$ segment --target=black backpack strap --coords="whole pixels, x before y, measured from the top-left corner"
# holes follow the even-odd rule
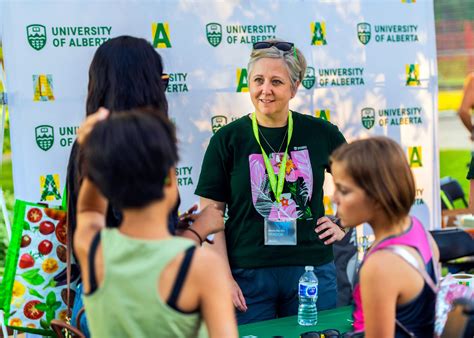
[[[174,309],[182,312],[184,311],[179,310],[177,306],[177,301],[184,283],[194,254],[196,248],[197,247],[193,245],[186,250],[185,255],[177,275],[172,291],[168,299],[167,304]]]
[[[89,251],[88,259],[89,275],[89,279],[90,289],[88,293],[88,295],[89,295],[95,292],[97,288],[97,280],[95,270],[95,258],[98,246],[100,242],[101,237],[101,233],[99,230],[94,237],[92,241],[91,247]]]

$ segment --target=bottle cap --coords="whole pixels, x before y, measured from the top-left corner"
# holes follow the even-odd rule
[[[305,271],[313,271],[314,269],[314,267],[312,266],[305,266]]]

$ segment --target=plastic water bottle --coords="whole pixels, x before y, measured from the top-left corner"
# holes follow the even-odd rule
[[[317,321],[317,308],[316,304],[318,296],[318,279],[312,270],[314,270],[313,266],[306,266],[304,274],[300,277],[299,282],[298,292],[299,296],[298,319],[298,324],[303,326],[307,326],[316,325]]]

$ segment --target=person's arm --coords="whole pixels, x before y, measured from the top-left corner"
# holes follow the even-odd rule
[[[458,111],[458,114],[467,130],[471,133],[473,128],[471,120],[471,111],[474,107],[474,75],[470,75],[464,88],[463,97],[461,105]]]
[[[202,206],[202,210],[198,213],[193,213],[197,210],[197,206],[194,206],[181,216],[180,216],[176,234],[179,236],[191,239],[201,245],[206,241],[207,236],[224,230],[223,213],[224,206],[219,206],[217,202],[210,203],[205,206]]]
[[[86,178],[81,185],[78,198],[77,211],[77,226],[74,246],[78,250],[84,251],[89,248],[93,237],[97,232],[105,228],[105,217],[108,203],[106,199],[99,190],[90,180]]]
[[[105,218],[108,202],[95,185],[87,178],[82,182],[79,192],[77,208],[77,225],[73,241],[74,243],[74,251],[81,267],[82,278],[84,286],[84,291],[89,292],[89,277],[88,256],[92,241],[95,235],[104,228],[106,222]]]
[[[205,264],[199,264],[198,268],[200,296],[200,306],[203,318],[206,324],[210,338],[214,338],[227,337],[231,338],[238,337],[237,324],[231,294],[231,284],[226,272],[226,264],[223,258],[219,256],[215,251],[204,247],[202,250],[196,251],[197,258],[196,262],[200,261]]]
[[[399,295],[401,276],[397,276],[394,272],[394,261],[394,255],[387,252],[375,252],[364,264],[360,272],[360,280],[362,304],[365,322],[365,338],[386,337],[394,337],[397,299]]]
[[[244,312],[247,310],[245,299],[241,290],[237,283],[234,279],[232,275],[228,259],[225,236],[225,232],[221,231],[221,232],[215,234],[214,241],[212,248],[219,256],[223,258],[224,264],[224,270],[227,276],[228,280],[230,280],[232,287],[231,293],[232,295],[232,301],[234,305],[239,311]],[[201,208],[205,208],[209,205],[215,204],[219,210],[221,210],[224,214],[226,203],[217,201],[201,197],[200,202]]]

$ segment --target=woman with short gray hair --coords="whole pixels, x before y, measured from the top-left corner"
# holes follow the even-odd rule
[[[324,120],[289,110],[289,102],[296,94],[306,70],[306,61],[303,55],[292,43],[278,40],[254,43],[248,66],[248,80],[250,97],[255,111],[223,127],[212,137],[204,158],[196,194],[201,196],[201,207],[215,203],[223,211],[228,208],[225,233],[216,234],[214,247],[229,263],[229,276],[233,283],[233,301],[237,311],[238,323],[242,324],[298,314],[298,281],[308,265],[314,266],[319,280],[319,297],[316,305],[322,311],[336,306],[336,274],[331,244],[343,238],[344,232],[334,223],[324,215],[323,194],[324,171],[329,169],[329,155],[346,140],[336,126]]]

